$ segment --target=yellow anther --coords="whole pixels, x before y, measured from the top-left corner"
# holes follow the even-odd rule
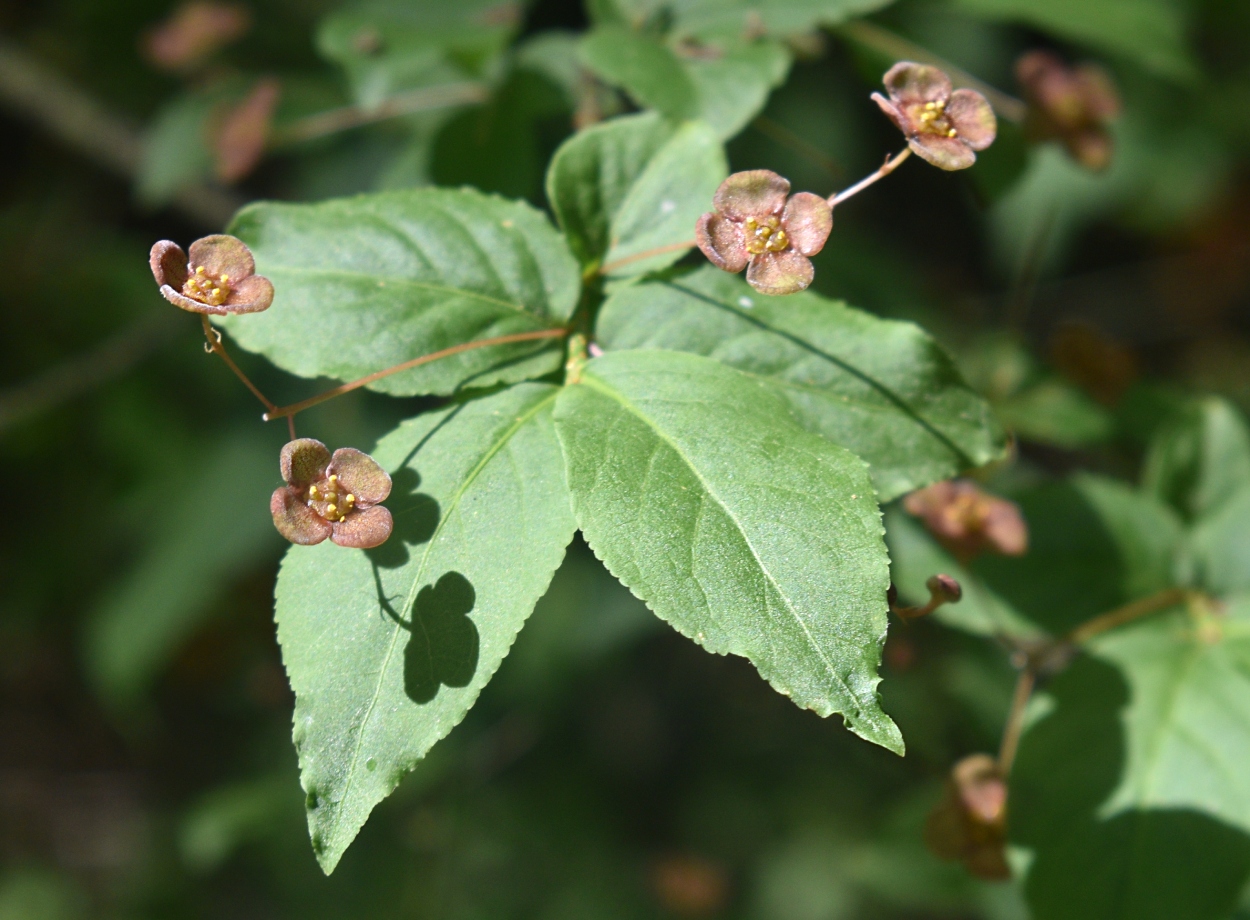
[[[926,110],[932,110],[936,107],[935,102],[931,101],[925,104]]]
[[[333,474],[332,473],[329,477],[329,481],[332,483],[337,481],[337,475]]]
[[[310,487],[310,494],[313,498],[317,498],[319,494],[319,490],[315,484]]]
[[[344,514],[339,517],[338,522],[342,522],[346,520],[346,515]]]
[[[328,514],[333,515],[337,514],[338,510],[337,506],[334,504],[329,504],[326,509]]]
[[[952,138],[957,136],[957,132],[955,128],[950,128],[947,132],[947,136]]]
[[[221,289],[217,287],[213,287],[211,292],[213,296],[219,296],[221,293]]]
[[[196,269],[196,275],[205,275],[205,270],[204,266],[198,266]]]
[[[220,281],[224,284],[228,283],[229,279],[229,275],[224,273],[220,277]]]
[[[355,497],[353,494],[348,494],[346,497],[347,504],[351,504],[355,502]]]

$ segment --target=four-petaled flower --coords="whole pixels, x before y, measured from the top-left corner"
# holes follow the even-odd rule
[[[732,174],[721,184],[714,196],[714,211],[704,214],[696,225],[696,237],[699,248],[718,268],[735,273],[748,268],[746,279],[758,292],[776,295],[795,293],[809,286],[815,274],[809,257],[821,251],[832,228],[832,210],[825,198],[804,191],[789,197],[790,182],[770,170],[754,170]]]
[[[304,438],[290,441],[282,448],[280,462],[282,475],[287,484],[274,492],[271,501],[271,511],[276,528],[290,542],[302,545],[319,544],[328,537],[339,546],[367,549],[382,544],[391,535],[393,520],[389,510],[379,504],[387,498],[391,489],[391,478],[370,455],[351,448],[337,449],[332,456],[324,444],[314,439]]]
[[[967,89],[953,90],[949,76],[937,68],[911,62],[901,62],[890,68],[883,78],[890,99],[875,93],[871,96],[904,134],[912,151],[930,163],[945,170],[957,170],[972,166],[976,159],[975,152],[989,147],[996,135],[996,119],[990,104],[980,93]]]
[[[1036,51],[1025,54],[1017,62],[1015,71],[1029,105],[1025,129],[1033,140],[1059,139],[1073,158],[1087,168],[1096,171],[1104,169],[1110,162],[1114,144],[1106,125],[1120,112],[1120,101],[1112,80],[1104,70],[1091,64],[1070,67],[1056,55],[1047,51]]]
[[[260,312],[268,308],[273,301],[274,289],[269,279],[255,274],[255,264],[251,251],[240,239],[224,234],[216,234],[192,242],[187,255],[176,243],[166,240],[157,242],[151,249],[150,266],[162,294],[170,302],[187,311],[219,315]]]
[[[1019,509],[1014,503],[987,493],[968,480],[946,480],[909,494],[904,501],[904,507],[909,513],[922,519],[926,527],[940,543],[961,561],[967,561],[985,551],[1006,555],[1022,555],[1027,551],[1028,529]]]
[[[931,851],[940,858],[961,862],[973,876],[990,880],[1004,880],[1012,876],[1005,857],[1008,786],[996,760],[985,754],[975,754],[964,758],[954,766],[947,781],[945,796],[928,816],[924,833],[926,842]]]

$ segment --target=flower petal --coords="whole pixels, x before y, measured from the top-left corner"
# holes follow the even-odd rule
[[[211,309],[233,314],[262,312],[271,305],[274,295],[274,287],[267,277],[256,275],[250,275],[237,284],[232,284],[232,290],[221,307]]]
[[[345,520],[334,524],[332,538],[333,542],[342,547],[366,549],[380,545],[388,539],[393,529],[393,521],[390,511],[383,506],[375,506],[350,513]]]
[[[703,215],[696,225],[696,240],[700,249],[711,262],[723,270],[736,273],[746,267],[750,254],[746,251],[744,230],[741,223],[727,218],[717,212],[710,212]]]
[[[780,252],[766,252],[752,259],[745,278],[751,286],[762,293],[773,295],[781,295],[795,293],[808,287],[814,277],[814,269],[810,260],[795,250],[788,249]]]
[[[975,163],[976,155],[962,139],[929,134],[920,134],[909,138],[909,145],[913,152],[933,165],[945,170],[952,171],[970,167]]]
[[[279,487],[271,496],[271,512],[275,526],[281,535],[289,541],[299,545],[315,545],[325,540],[332,532],[332,525],[311,510],[293,487]]]
[[[883,82],[891,98],[896,102],[903,106],[921,103],[943,101],[951,97],[952,85],[948,76],[938,68],[913,62],[901,62],[896,64],[884,75]]]
[[[1066,148],[1072,157],[1087,169],[1096,172],[1104,170],[1110,163],[1114,149],[1114,143],[1109,133],[1102,127],[1091,127],[1091,128],[1065,136],[1063,140]]]
[[[833,223],[832,209],[824,197],[808,192],[800,192],[792,196],[787,202],[781,222],[793,248],[805,256],[812,256],[821,251],[831,231]]]
[[[390,493],[392,485],[391,477],[371,456],[353,448],[341,448],[335,451],[326,472],[337,475],[342,486],[356,496],[357,501],[372,504],[384,501]]]
[[[1107,121],[1114,119],[1119,115],[1121,107],[1120,97],[1114,82],[1105,69],[1093,64],[1083,64],[1076,68],[1076,77],[1079,83],[1084,104],[1089,117],[1094,120]]]
[[[992,144],[996,136],[997,126],[994,112],[990,104],[982,94],[969,89],[959,89],[952,94],[946,108],[946,115],[957,132],[958,138],[975,151],[983,150]]]
[[[871,94],[871,98],[901,131],[908,137],[915,132],[915,127],[904,111],[893,102],[887,99],[880,94],[875,92]]]
[[[187,256],[175,242],[163,240],[153,245],[150,254],[150,266],[157,283],[162,286],[168,285],[175,289],[181,289],[187,278]]]
[[[280,467],[283,478],[288,483],[297,487],[306,486],[322,478],[331,459],[328,449],[322,442],[308,437],[291,441],[283,446],[280,456]]]
[[[985,518],[984,531],[986,541],[995,551],[1004,555],[1015,556],[1023,555],[1028,549],[1028,529],[1018,506],[1004,499],[993,499]]]
[[[238,283],[255,272],[254,260],[249,248],[240,240],[227,234],[216,234],[199,239],[192,243],[189,249],[189,264],[195,268],[203,266],[207,274],[214,276],[227,274],[232,284]]]
[[[740,222],[750,217],[780,216],[791,187],[788,180],[772,171],[760,169],[740,172],[730,175],[720,186],[714,195],[714,207],[726,217]]]
[[[191,312],[219,315],[228,312],[223,306],[214,306],[195,300],[184,295],[167,284],[161,286],[160,292],[165,299],[182,309]]]

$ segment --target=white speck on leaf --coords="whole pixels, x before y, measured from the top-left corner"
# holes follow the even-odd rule
[[[739,298],[738,302],[740,306],[746,309],[752,308],[754,304],[752,299],[745,296]]]
[[[660,207],[660,212],[663,216],[673,212],[676,208],[676,202],[672,200],[666,199],[661,202]]]

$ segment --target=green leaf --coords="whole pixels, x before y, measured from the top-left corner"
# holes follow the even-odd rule
[[[1197,77],[1197,66],[1184,38],[1185,28],[1181,6],[1166,0],[1101,0],[1093,4],[1080,0],[957,0],[958,5],[971,13],[988,18],[1019,21],[1055,35],[1126,57],[1161,75],[1187,81]]]
[[[263,353],[279,367],[301,376],[352,379],[470,340],[558,327],[570,317],[580,291],[577,265],[562,238],[543,215],[526,205],[469,190],[426,189],[357,196],[314,204],[260,203],[241,210],[230,230],[253,248],[259,273],[272,279],[277,293],[272,307],[264,313],[225,318],[222,323],[245,349]],[[447,394],[464,385],[481,386],[541,376],[561,366],[560,349],[549,340],[470,350],[381,380],[370,388],[395,395]]]
[[[209,126],[213,113],[226,98],[219,92],[200,92],[178,96],[159,110],[146,132],[136,180],[135,195],[140,203],[148,207],[157,207],[169,202],[185,187],[205,180],[211,176],[213,168],[213,154],[209,145]]]
[[[412,419],[382,440],[373,456],[394,475],[395,488],[388,503],[395,518],[395,532],[387,543],[372,551],[343,550],[328,541],[315,547],[292,547],[283,563],[276,590],[278,631],[286,669],[296,696],[294,732],[314,849],[324,870],[331,871],[372,810],[464,716],[508,652],[517,633],[551,580],[574,530],[560,451],[550,417],[558,389],[549,385],[526,384]]]
[[[1191,403],[1162,426],[1149,445],[1143,473],[1144,488],[1170,504],[1188,520],[1193,521],[1213,512],[1219,512],[1236,492],[1250,484],[1250,432],[1237,409],[1218,397],[1210,397]]]
[[[902,735],[878,705],[876,672],[886,628],[887,559],[879,512],[866,469],[858,458],[797,426],[770,387],[707,358],[675,352],[637,351],[604,355],[586,364],[577,383],[561,392],[554,415],[568,468],[574,511],[587,542],[612,573],[670,624],[714,653],[746,656],[777,691],[823,716],[841,712],[852,732],[901,754]]]
[[[486,73],[492,59],[502,52],[516,29],[521,15],[520,4],[497,0],[460,0],[454,4],[436,0],[375,0],[346,6],[325,18],[318,29],[317,46],[323,56],[345,68],[360,105],[371,108],[398,91],[465,79]]]
[[[1105,443],[1114,433],[1114,422],[1109,412],[1076,387],[1056,378],[1041,381],[995,404],[995,409],[1004,424],[1024,440],[1074,449]]]
[[[709,356],[767,382],[785,400],[801,425],[866,459],[882,501],[1002,456],[1005,437],[985,402],[966,386],[948,355],[919,328],[909,323],[883,320],[810,292],[778,298],[758,294],[741,279],[709,266],[676,280],[647,282],[618,290],[604,305],[597,328],[598,339],[606,349],[671,349]]]
[[[969,567],[994,592],[1031,621],[1058,635],[1101,613],[1177,584],[1176,559],[1182,539],[1182,526],[1171,510],[1148,495],[1111,479],[1081,473],[1064,482],[1050,483],[1016,496],[1029,529],[1029,550],[1023,557],[982,556]]]
[[[700,122],[677,125],[653,112],[613,120],[580,132],[564,144],[553,158],[547,180],[547,195],[559,223],[582,265],[609,265],[627,260],[609,273],[615,276],[629,276],[667,267],[689,250],[683,249],[643,259],[635,258],[639,253],[692,240],[695,223],[710,208],[713,195],[728,172],[724,151],[711,130]]]
[[[1250,599],[1242,597],[1220,618],[1194,619],[1182,612],[1162,615],[1104,634],[1089,645],[1096,658],[1081,659],[1051,685],[1052,708],[1025,735],[1012,778],[1011,831],[1015,841],[1035,850],[1026,889],[1036,920],[1103,920],[1109,916],[1167,920],[1177,917],[1214,920],[1227,916],[1250,872],[1250,733]]]
[[[1190,542],[1199,585],[1219,597],[1233,592],[1250,591],[1250,486],[1245,486],[1201,520],[1192,530]]]
[[[675,0],[673,6],[676,17],[675,31],[699,34],[716,33],[755,33],[761,31],[782,35],[808,32],[820,26],[830,26],[889,6],[894,0]]]
[[[719,37],[692,48],[618,25],[603,25],[592,30],[583,38],[580,51],[583,63],[606,82],[624,89],[641,107],[652,108],[676,120],[699,118],[708,122],[722,140],[736,135],[763,107],[771,90],[783,82],[790,65],[790,54],[782,44],[767,40],[748,40],[733,36]]]
[[[88,675],[107,704],[122,709],[133,706],[174,655],[213,612],[234,578],[254,567],[271,564],[281,543],[266,509],[269,494],[280,481],[277,462],[278,445],[270,435],[228,438],[215,449],[206,449],[184,476],[163,486],[159,515],[154,515],[150,541],[134,567],[108,589],[88,624],[84,651]]]

